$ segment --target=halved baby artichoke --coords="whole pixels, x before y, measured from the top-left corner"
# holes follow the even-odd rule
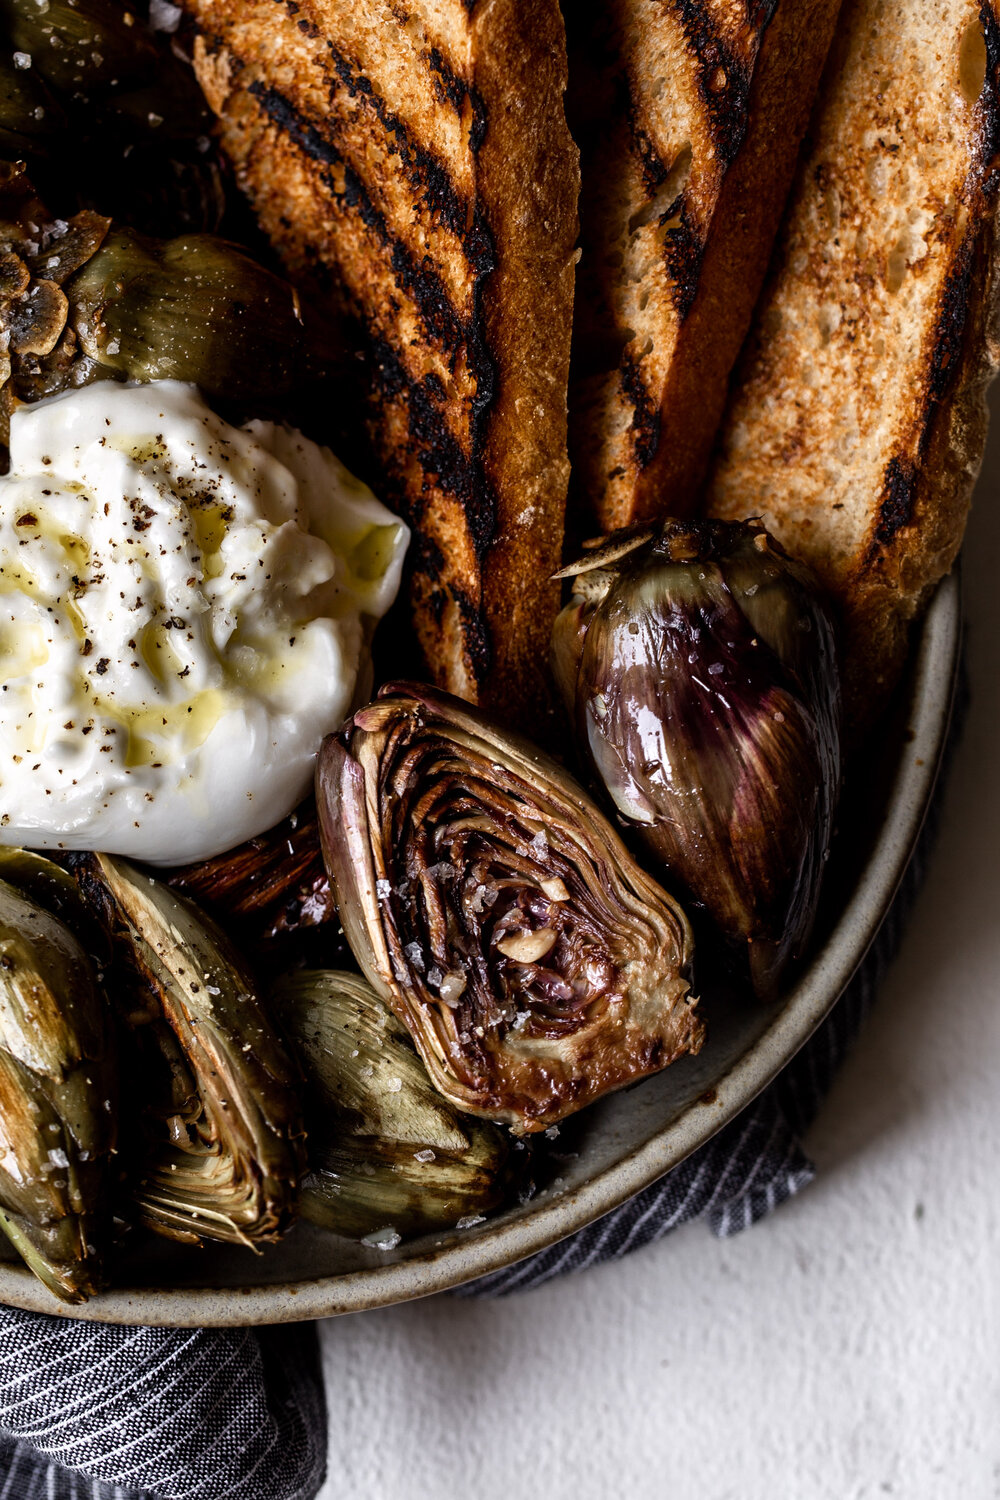
[[[117,1085],[113,1028],[91,964],[78,938],[52,913],[53,897],[70,910],[76,898],[73,883],[60,868],[37,855],[0,850],[0,1226],[39,1279],[62,1300],[80,1302],[100,1288],[110,1220],[109,1169],[116,1138]]]
[[[480,1217],[498,1205],[505,1191],[508,1149],[502,1132],[488,1123],[461,1114],[435,1090],[402,1025],[361,976],[330,970],[299,970],[278,984],[275,1001],[283,1026],[305,1069],[312,1099],[309,1140],[310,1174],[302,1188],[301,1215],[342,1235],[362,1237],[381,1230],[398,1235],[414,1234]]]
[[[302,806],[273,828],[220,855],[175,869],[167,882],[211,911],[225,924],[237,924],[255,946],[266,948],[282,937],[335,922],[336,910],[320,847],[318,822],[312,802]]]
[[[116,857],[84,854],[72,862],[87,901],[111,933],[121,968],[112,991],[127,1027],[142,1048],[141,1088],[146,1138],[132,1197],[141,1221],[158,1232],[193,1244],[206,1239],[253,1245],[278,1238],[293,1218],[304,1161],[304,1139],[298,1077],[255,991],[253,980],[223,934],[186,900]]]
[[[759,995],[772,995],[788,962],[803,951],[814,917],[840,780],[839,689],[833,622],[815,581],[758,523],[665,520],[659,527],[612,535],[559,576],[574,576],[574,595],[554,625],[553,666],[586,759],[617,813],[680,894],[706,909],[744,964]]]
[[[162,60],[152,35],[131,16],[125,21],[126,7],[112,0],[21,0],[0,0],[0,17],[13,49],[31,58],[30,64],[51,86],[68,93],[129,83],[152,80]]]
[[[195,234],[164,240],[149,238],[87,209],[64,221],[50,214],[38,196],[22,163],[0,162],[0,443],[8,442],[10,415],[16,407],[100,379],[150,381],[173,378],[197,383],[209,400],[249,409],[254,416],[281,416],[297,397],[338,370],[345,355],[338,331],[316,309],[304,310],[291,284],[261,266],[238,247],[211,235]]]
[[[345,932],[365,976],[408,1029],[437,1088],[459,1108],[528,1131],[541,1130],[605,1093],[660,1069],[701,1044],[703,1030],[690,993],[691,931],[682,909],[638,867],[596,805],[562,768],[520,737],[504,732],[467,704],[423,685],[394,684],[324,743],[317,766],[317,796],[324,853]]]
[[[174,51],[169,37],[154,33],[137,13],[115,0],[0,0],[0,29],[8,49],[0,63],[0,153],[10,159],[26,158],[33,171],[43,171],[47,193],[65,215],[69,205],[91,207],[96,197],[101,209],[150,234],[217,230],[226,208],[222,169],[210,137],[212,118],[189,65]]]
[[[157,241],[122,227],[113,227],[99,249],[67,286],[71,322],[85,355],[120,378],[144,382],[172,378],[197,383],[207,398],[254,405],[254,415],[273,410],[289,392],[326,373],[338,352],[333,344],[323,347],[318,314],[306,319],[292,286],[254,261],[237,246],[210,235],[191,235]]]

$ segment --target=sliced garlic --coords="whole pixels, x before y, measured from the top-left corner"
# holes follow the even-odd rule
[[[536,963],[548,954],[556,943],[557,933],[552,928],[543,928],[533,932],[516,932],[498,941],[496,945],[498,951],[508,958],[516,962],[526,964]]]

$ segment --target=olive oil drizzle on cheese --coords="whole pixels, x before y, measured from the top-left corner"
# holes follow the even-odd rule
[[[185,754],[199,748],[231,706],[230,695],[220,688],[206,688],[173,704],[137,707],[120,704],[113,694],[96,693],[91,675],[81,668],[77,682],[95,712],[119,724],[128,733],[124,761],[126,768],[157,765],[164,754],[164,741],[170,741]],[[52,523],[44,512],[40,518],[33,515],[25,523],[26,539],[46,539],[66,557],[66,589],[57,604],[46,607],[57,629],[64,614],[82,648],[89,642],[87,624],[72,595],[82,593],[91,563],[90,550],[85,540]],[[0,621],[0,682],[7,683],[42,668],[50,658],[42,624],[13,620]],[[139,639],[139,654],[154,680],[163,687],[183,673],[185,664],[174,643],[172,630],[162,623],[154,622],[144,627]],[[222,567],[220,551],[229,508],[216,506],[193,513],[206,524],[196,523],[207,563],[218,560],[218,568],[205,576],[216,576]],[[18,593],[41,605],[44,595],[37,576],[19,560],[16,566],[0,565],[0,599]]]

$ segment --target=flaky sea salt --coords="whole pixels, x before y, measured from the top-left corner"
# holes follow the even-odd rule
[[[416,941],[406,944],[403,951],[409,962],[418,972],[423,972],[425,966],[423,954],[420,944]]]
[[[378,879],[376,883],[377,898],[381,901],[387,900],[390,896],[392,892],[392,887],[390,882],[386,879]]]
[[[401,1241],[401,1234],[392,1226],[385,1226],[362,1237],[361,1243],[369,1247],[384,1251],[389,1251],[397,1247]]]
[[[459,1219],[456,1224],[456,1229],[467,1229],[485,1221],[485,1215],[468,1215]]]
[[[436,1159],[436,1155],[432,1148],[424,1148],[414,1153],[414,1159],[419,1162],[424,1163],[430,1163]]]
[[[32,59],[30,54],[25,52],[15,51],[13,55],[14,67],[20,70],[25,70],[31,68],[32,64]]]
[[[478,884],[472,894],[471,903],[472,910],[479,914],[486,908],[492,908],[499,896],[499,888],[491,882],[483,884]]]
[[[182,16],[182,12],[180,7],[171,3],[167,0],[150,0],[149,11],[149,22],[152,30],[172,34],[178,29]]]

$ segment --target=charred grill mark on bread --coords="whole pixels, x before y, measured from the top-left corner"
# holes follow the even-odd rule
[[[986,435],[985,388],[997,368],[1000,297],[996,264],[1000,131],[1000,31],[997,0],[943,0],[930,10],[910,6],[890,15],[872,0],[847,0],[810,141],[789,205],[775,261],[736,380],[709,495],[711,513],[724,516],[760,512],[788,549],[812,563],[843,612],[848,725],[857,741],[878,714],[905,661],[909,622],[956,555]]]
[[[478,318],[462,319],[452,306],[438,274],[417,264],[411,252],[390,232],[384,215],[374,204],[361,179],[339,151],[276,90],[254,79],[247,88],[274,124],[312,160],[324,166],[342,168],[340,180],[326,172],[323,179],[332,196],[356,213],[389,253],[397,284],[411,296],[427,338],[445,349],[452,371],[458,350],[468,351],[475,389],[470,401],[477,422],[490,402],[494,381],[493,365],[483,340]],[[409,432],[425,473],[464,506],[476,555],[482,561],[494,535],[495,501],[488,483],[439,417],[439,409],[445,393],[439,377],[431,370],[420,380],[413,380],[384,338],[373,345],[375,378],[384,396],[402,400],[409,412]],[[478,225],[469,267],[480,278],[493,268],[495,258],[484,226]],[[420,513],[411,506],[411,518]]]
[[[932,354],[930,358],[926,408],[918,419],[919,431],[915,444],[915,459],[900,453],[893,454],[887,463],[875,521],[865,557],[865,566],[870,568],[876,564],[880,554],[913,522],[919,468],[926,459],[937,404],[945,399],[955,382],[959,369],[967,319],[972,267],[972,245],[966,241],[945,284]]]
[[[390,152],[397,154],[419,203],[434,217],[451,229],[461,243],[470,267],[483,276],[495,267],[495,251],[480,208],[462,197],[449,177],[446,167],[435,154],[413,139],[404,121],[390,109],[357,65],[332,43],[327,45],[338,78],[351,97],[371,109],[385,132]],[[433,71],[440,77],[445,65],[439,54]],[[457,106],[460,114],[464,105],[465,95]],[[470,149],[475,153],[476,145],[470,136]],[[444,96],[455,102],[454,96],[446,91]]]
[[[564,41],[556,0],[494,0],[489,7],[444,0],[425,6],[390,0],[347,6],[328,0],[187,0],[198,30],[196,66],[245,190],[292,274],[325,293],[366,335],[372,390],[370,430],[383,474],[382,490],[415,527],[410,586],[416,631],[429,667],[443,686],[528,719],[544,699],[548,632],[558,601],[548,576],[559,566],[566,482],[565,409],[575,230],[576,160],[563,117]]]
[[[627,104],[631,146],[639,163],[647,199],[652,208],[644,204],[628,221],[629,232],[633,233],[656,218],[662,229],[662,259],[668,275],[669,294],[678,318],[685,318],[696,294],[704,244],[703,236],[690,217],[690,208],[685,199],[682,180],[686,173],[685,152],[667,162],[660,156],[646,131],[638,122],[634,108]],[[649,421],[645,413],[652,403],[635,354],[627,344],[621,358],[622,386],[636,410],[635,424],[648,431]],[[648,463],[656,452],[655,445],[649,454],[642,463]],[[637,436],[637,447],[643,439]]]
[[[630,430],[633,434],[633,444],[639,462],[644,465],[652,461],[658,448],[661,428],[661,410],[653,400],[643,381],[640,366],[626,351],[621,360],[621,384],[632,405],[633,412]]]
[[[348,209],[354,210],[388,252],[398,285],[412,297],[427,337],[440,343],[450,356],[465,346],[473,350],[475,356],[470,362],[475,375],[485,377],[485,390],[480,400],[488,402],[491,365],[481,346],[475,319],[463,319],[451,303],[440,276],[433,269],[418,264],[415,256],[390,230],[383,212],[376,206],[361,177],[336,146],[321,133],[318,126],[307,121],[282,94],[255,79],[248,84],[248,90],[275,125],[314,162],[341,169],[341,180],[328,171],[322,179],[333,197]],[[487,239],[484,252],[480,231],[477,260],[470,259],[470,271],[480,277],[493,268],[494,260]]]
[[[582,86],[571,121],[584,145],[582,290],[574,353],[576,376],[571,396],[571,445],[580,497],[604,530],[694,508],[725,401],[726,381],[750,320],[840,0],[769,0],[743,7],[716,0],[613,0],[574,8],[569,27]]]
[[[886,466],[884,483],[877,509],[877,519],[874,534],[874,543],[881,547],[891,542],[898,532],[909,525],[912,518],[915,488],[915,474],[912,465],[907,464],[897,456],[893,456]]]
[[[450,102],[461,119],[468,116],[468,135],[470,150],[475,154],[482,143],[486,128],[485,111],[482,100],[475,89],[466,85],[448,65],[438,48],[432,47],[425,52],[424,57],[432,75],[435,91],[441,100]]]
[[[728,167],[735,158],[746,134],[750,86],[754,64],[763,34],[772,17],[776,3],[748,7],[745,27],[728,34],[724,28],[730,17],[709,0],[676,0],[684,32],[697,60],[697,85],[706,112],[713,141],[722,167]]]

